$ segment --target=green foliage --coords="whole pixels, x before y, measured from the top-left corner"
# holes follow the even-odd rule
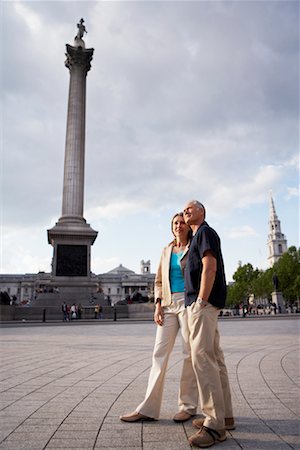
[[[244,302],[246,298],[246,288],[244,284],[242,283],[235,283],[231,285],[228,288],[227,292],[226,305],[229,306],[235,307]]]
[[[259,273],[259,270],[257,269],[254,270],[252,265],[249,263],[243,266],[239,266],[237,270],[233,276],[233,279],[237,282],[245,283],[249,285],[256,279]]]
[[[254,270],[251,264],[239,266],[233,276],[234,284],[230,285],[228,289],[226,304],[229,306],[235,306],[248,300],[250,295],[254,294],[256,298],[271,298],[271,294],[274,289],[272,278],[275,273],[279,280],[279,285],[278,290],[282,292],[284,297],[289,303],[293,303],[300,298],[300,250],[292,245],[281,257],[273,267],[264,271]]]
[[[273,275],[273,269],[271,268],[265,271],[260,271],[258,276],[254,283],[253,284],[253,294],[258,298],[267,298],[271,296],[271,292],[273,291],[273,283],[272,279]]]
[[[252,265],[249,263],[243,266],[239,266],[237,270],[233,276],[235,283],[228,287],[228,291],[227,295],[226,304],[229,306],[236,306],[247,301],[249,297],[253,292],[253,289],[255,281],[259,275],[259,270],[257,269],[254,270]]]
[[[300,298],[300,288],[299,284],[300,270],[300,250],[293,246],[289,248],[287,252],[283,254],[279,260],[274,264],[273,269],[273,273],[277,273],[276,274],[279,280],[279,289],[283,294],[284,298],[292,303]]]

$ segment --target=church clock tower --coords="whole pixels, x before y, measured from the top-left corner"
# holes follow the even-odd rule
[[[272,196],[272,192],[270,192],[270,208],[269,229],[268,242],[269,254],[268,259],[271,267],[277,262],[284,252],[285,253],[287,250],[287,241],[284,234],[281,231],[281,226],[280,221],[277,216],[275,209],[274,201]]]

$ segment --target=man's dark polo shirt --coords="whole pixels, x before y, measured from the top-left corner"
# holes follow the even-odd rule
[[[224,265],[222,256],[220,239],[217,233],[205,222],[203,222],[198,229],[191,242],[184,273],[185,277],[185,305],[188,306],[195,302],[199,294],[201,275],[203,267],[202,261],[205,251],[210,250],[217,261],[217,266],[216,277],[208,301],[217,308],[224,308],[226,297],[226,282],[224,270]]]

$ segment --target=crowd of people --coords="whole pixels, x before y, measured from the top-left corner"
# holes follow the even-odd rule
[[[62,305],[61,304],[61,309],[63,317],[63,321],[67,322],[69,321],[82,319],[83,308],[81,304],[79,304],[73,303],[72,305],[68,304],[64,301]],[[94,319],[103,319],[103,309],[101,305],[100,304],[96,304],[95,306],[94,304]]]
[[[51,287],[53,286],[42,286],[44,287],[39,287],[35,289],[35,293],[37,294],[42,293],[54,293],[58,294],[60,292],[58,287],[57,286]]]
[[[72,303],[74,304],[70,305],[65,302],[64,301],[61,307],[61,308],[63,316],[63,321],[69,321],[79,319],[79,321],[82,317],[82,305],[80,304]]]

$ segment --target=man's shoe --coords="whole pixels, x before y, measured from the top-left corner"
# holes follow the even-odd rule
[[[212,446],[217,442],[222,442],[226,440],[226,431],[225,429],[219,430],[215,430],[203,426],[196,434],[192,435],[189,439],[190,444],[201,448],[207,448]]]
[[[177,412],[173,418],[173,421],[176,422],[184,422],[188,420],[195,415],[193,414],[191,414],[185,411],[179,411],[178,414]]]
[[[127,415],[120,416],[120,420],[121,420],[125,422],[130,422],[147,421],[154,421],[155,419],[144,415],[138,412],[134,412]]]
[[[233,430],[235,429],[235,425],[234,418],[225,418],[225,429],[229,431],[229,430]],[[192,425],[196,428],[201,429],[204,424],[204,422],[205,418],[198,418],[193,420]]]
[[[235,422],[233,417],[228,417],[230,418],[225,418],[225,429],[228,430],[234,430],[235,428]]]

